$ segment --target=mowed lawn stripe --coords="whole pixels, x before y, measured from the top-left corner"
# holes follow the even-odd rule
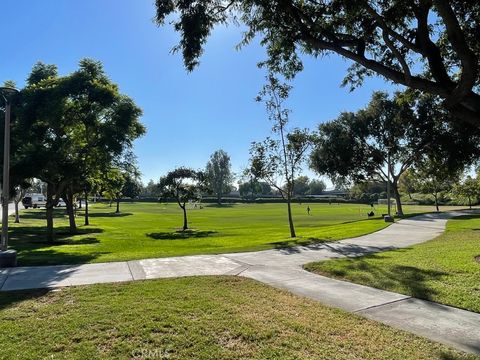
[[[115,207],[110,207],[106,204],[97,204],[90,206],[90,226],[83,226],[82,210],[77,213],[78,234],[73,236],[68,233],[68,222],[62,209],[56,210],[55,222],[57,239],[53,245],[45,242],[45,227],[44,210],[31,210],[21,211],[21,224],[12,224],[11,239],[10,245],[19,251],[19,265],[77,264],[82,263],[118,261],[148,258],[261,250],[317,242],[330,241],[359,236],[379,230],[388,225],[378,215],[386,211],[385,207],[375,209],[377,218],[367,219],[367,214],[371,209],[369,205],[359,204],[308,204],[311,209],[311,216],[306,213],[307,204],[294,204],[293,209],[298,238],[292,240],[288,238],[289,233],[285,204],[227,204],[223,206],[205,205],[194,207],[188,210],[189,223],[193,231],[185,233],[177,232],[182,224],[182,212],[175,203],[121,203],[121,214],[114,214]],[[413,213],[432,211],[432,207],[406,206],[406,212]]]

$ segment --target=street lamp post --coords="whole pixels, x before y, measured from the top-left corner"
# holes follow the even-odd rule
[[[391,199],[390,180],[390,151],[388,151],[387,158],[387,168],[388,166],[387,173],[387,202],[388,212],[388,216],[391,217]]]
[[[0,87],[0,95],[3,97],[5,105],[4,144],[3,175],[2,196],[1,195],[2,207],[2,228],[0,248],[0,267],[9,267],[16,266],[16,251],[12,250],[8,250],[8,216],[9,194],[10,160],[10,127],[11,105],[11,99],[18,91],[17,89],[9,87]]]

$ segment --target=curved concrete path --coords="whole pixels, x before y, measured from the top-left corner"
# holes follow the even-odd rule
[[[310,262],[348,256],[360,256],[370,253],[406,247],[432,239],[442,233],[449,218],[464,214],[466,212],[450,212],[437,214],[427,214],[399,221],[380,231],[356,238],[321,244],[255,252],[177,257],[122,262],[89,264],[74,266],[21,267],[9,269],[0,269],[0,290],[5,291],[40,288],[50,288],[98,283],[105,283],[184,276],[213,275],[234,275],[247,277],[321,302],[325,304],[359,314],[381,322],[452,346],[465,351],[480,354],[480,314],[422,300],[399,294],[316,275],[303,270],[303,264]]]

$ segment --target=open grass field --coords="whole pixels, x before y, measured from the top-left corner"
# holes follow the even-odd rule
[[[72,237],[68,232],[68,222],[63,209],[57,209],[55,222],[57,237],[55,244],[50,244],[45,241],[45,217],[44,210],[27,210],[21,212],[21,224],[13,224],[10,245],[19,251],[19,265],[71,264],[93,262],[101,262],[187,255],[250,251],[327,241],[331,241],[358,236],[376,231],[388,225],[379,216],[368,220],[366,215],[370,210],[370,206],[361,204],[310,204],[311,215],[307,215],[306,204],[294,204],[293,209],[298,238],[293,240],[288,238],[289,233],[286,215],[286,206],[282,204],[235,204],[219,206],[211,205],[189,209],[189,224],[192,230],[188,232],[178,231],[182,224],[182,215],[178,205],[171,203],[122,203],[121,214],[114,214],[115,208],[104,204],[96,204],[90,207],[90,226],[83,226],[82,210],[78,212],[78,234]],[[405,210],[409,214],[432,211],[434,207],[414,206],[407,206]],[[386,207],[376,208],[376,216],[386,211]]]
[[[146,203],[121,203],[121,214],[114,214],[115,208],[104,204],[96,204],[90,208],[90,226],[81,226],[83,222],[82,211],[78,212],[78,235],[72,236],[68,234],[68,222],[63,209],[57,209],[55,222],[57,235],[57,240],[53,245],[45,241],[45,211],[31,209],[21,212],[21,224],[12,224],[10,245],[19,251],[19,265],[69,264],[112,261],[199,254],[221,253],[260,250],[315,242],[330,241],[357,236],[376,231],[388,225],[380,217],[381,213],[387,211],[385,207],[375,209],[377,218],[367,219],[367,214],[370,210],[370,205],[354,204],[310,204],[311,215],[307,215],[306,204],[294,204],[293,209],[298,238],[292,240],[288,238],[289,233],[285,204],[236,204],[219,206],[211,205],[189,209],[189,223],[193,231],[187,232],[177,231],[182,224],[182,212],[176,204]],[[405,212],[414,213],[432,211],[434,207],[406,206]]]
[[[480,313],[480,259],[476,262],[475,257],[480,255],[480,214],[455,218],[448,221],[446,232],[434,240],[408,248],[365,256],[357,258],[343,259],[307,264],[306,269],[316,273],[370,286],[462,308]]]
[[[352,314],[326,307],[312,301],[266,286],[254,281],[235,277],[196,277],[190,278],[156,280],[130,283],[97,285],[67,288],[51,292],[47,291],[0,293],[0,339],[3,359],[230,359],[442,359],[474,359],[475,357],[454,351],[442,345]]]

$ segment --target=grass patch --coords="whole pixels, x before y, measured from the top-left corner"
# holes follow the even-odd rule
[[[480,252],[480,215],[470,215],[454,218],[448,221],[446,232],[435,239],[409,248],[381,253],[355,258],[340,259],[308,264],[304,267],[312,272],[377,288],[396,292],[453,306],[480,313],[480,264],[474,259]]]
[[[235,277],[194,277],[114,284],[107,284],[66,288],[56,292],[39,291],[0,293],[0,339],[3,359],[128,359],[132,358],[185,359],[423,359],[471,359],[475,358],[439,344],[349,313],[323,306],[317,303],[261,284],[252,280]]]
[[[389,225],[380,218],[366,219],[371,206],[359,204],[310,204],[311,215],[307,214],[306,205],[293,204],[293,212],[298,236],[295,240],[287,238],[289,233],[286,206],[282,204],[231,204],[227,206],[204,206],[203,208],[189,209],[189,226],[195,230],[179,233],[178,229],[182,224],[182,213],[177,204],[144,203],[121,203],[121,214],[115,214],[114,209],[105,204],[96,204],[90,208],[90,226],[79,226],[78,235],[70,236],[67,231],[68,222],[63,209],[57,209],[55,213],[55,221],[57,240],[53,245],[45,241],[45,209],[21,211],[21,224],[12,224],[10,245],[19,252],[19,265],[75,264],[90,262],[102,262],[188,255],[250,251],[336,240],[363,235],[376,231]],[[431,211],[433,207],[407,206],[405,212],[412,213]],[[79,225],[83,223],[82,210],[76,220]],[[384,206],[375,210],[378,215],[387,210]]]

